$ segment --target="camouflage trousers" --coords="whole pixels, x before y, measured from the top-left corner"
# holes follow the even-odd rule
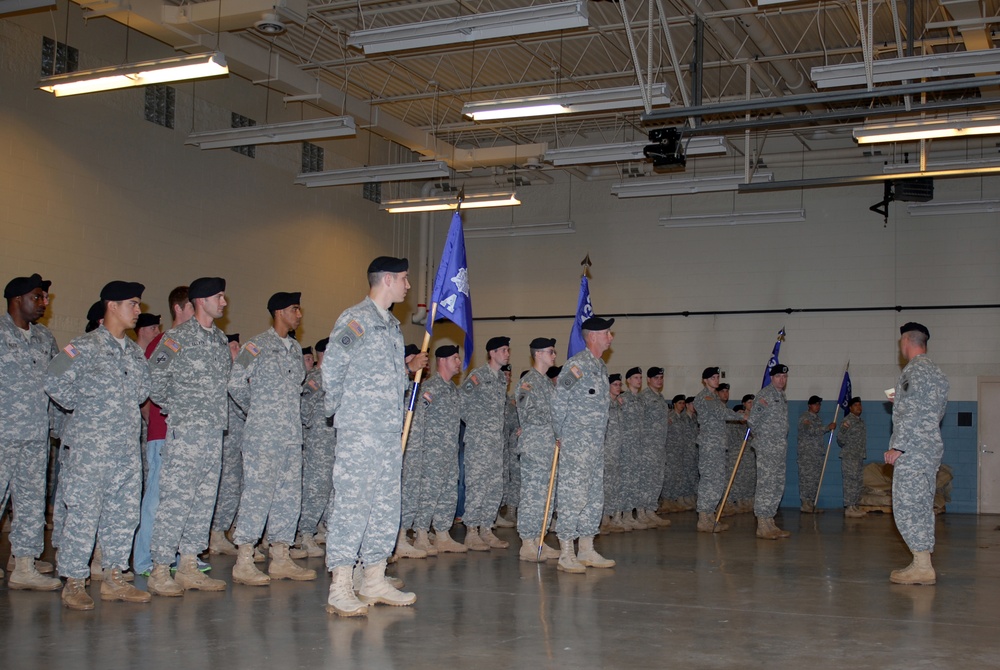
[[[681,455],[681,478],[682,485],[680,491],[680,497],[685,497],[696,496],[698,491],[699,479],[698,460],[699,462],[699,449],[697,443],[693,442],[689,442],[684,445]]]
[[[929,551],[933,553],[935,541],[935,518],[933,509],[936,486],[936,474],[941,459],[923,458],[908,451],[897,459],[894,467],[892,487],[892,511],[896,526],[911,552]]]
[[[727,456],[725,443],[720,441],[700,443],[699,450],[698,471],[700,476],[697,493],[697,512],[702,513],[710,513],[715,511],[724,494],[728,479],[726,468]]]
[[[756,487],[756,453],[748,442],[743,452],[730,495],[728,502],[735,502],[753,499]],[[727,461],[727,467],[730,477],[739,453],[739,447],[734,447],[731,451],[731,462]]]
[[[468,527],[492,527],[502,500],[503,488],[503,456],[502,435],[489,435],[467,430],[465,436],[465,472],[466,496],[463,522]]]
[[[622,442],[622,452],[620,464],[622,487],[622,505],[624,510],[630,510],[641,506],[642,494],[642,470],[643,462],[638,448],[639,444],[637,440],[630,441],[627,435]]]
[[[56,456],[58,463],[57,474],[55,478],[53,497],[53,527],[50,540],[53,547],[59,548],[66,517],[66,508],[64,497],[65,486],[64,482],[66,463],[69,453],[69,448],[60,443]]]
[[[506,448],[504,456],[504,474],[502,505],[506,505],[515,508],[519,507],[520,501],[521,480],[519,455],[515,452],[513,448]]]
[[[780,438],[769,438],[763,435],[757,435],[754,442],[754,447],[756,451],[757,471],[757,477],[754,504],[754,513],[757,518],[774,518],[784,492],[786,473],[787,440]]]
[[[337,456],[333,469],[333,495],[328,509],[326,559],[328,569],[355,564],[359,557],[367,565],[374,565],[387,559],[393,551],[400,522],[400,487],[402,462],[401,431],[373,433],[342,428],[338,430]]]
[[[816,498],[820,482],[820,478],[826,453],[826,442],[798,443],[797,459],[799,482],[799,496],[801,501],[812,503]]]
[[[639,504],[644,509],[657,509],[661,492],[663,485],[666,455],[665,450],[665,443],[658,441],[656,443],[643,445],[644,449],[641,472],[641,484]]]
[[[0,515],[6,507],[9,497],[14,511],[10,536],[11,552],[16,557],[38,557],[44,549],[44,527],[46,476],[49,452],[48,439],[32,441],[16,441],[0,443]]]
[[[302,446],[298,444],[277,444],[267,441],[265,436],[254,436],[245,432],[243,442],[243,485],[234,535],[235,545],[256,544],[261,537],[266,526],[270,543],[294,544],[301,505],[302,463]]]
[[[557,485],[558,512],[557,535],[560,541],[571,540],[581,537],[589,537],[598,535],[604,505],[603,474],[604,469],[603,458],[604,430],[591,430],[589,435],[582,430],[580,435],[564,436],[561,442],[559,458],[559,473]]]
[[[223,444],[221,472],[218,491],[212,523],[212,530],[226,532],[232,527],[235,520],[241,495],[243,476],[243,457],[241,452],[240,433],[235,434],[231,433],[224,437]],[[237,420],[232,418],[231,423]]]
[[[421,503],[415,518],[414,529],[432,529],[445,533],[453,526],[457,507],[459,470],[458,463],[458,445],[457,440],[446,448],[434,449],[428,452],[428,465],[425,485],[421,490]]]
[[[620,442],[605,442],[604,453],[603,494],[604,498],[603,515],[611,515],[624,510],[622,494],[621,465],[621,457]]]
[[[661,499],[675,500],[681,497],[684,486],[684,475],[682,461],[683,454],[681,446],[668,444],[666,449],[663,470],[663,479],[660,494]]]
[[[841,460],[844,506],[849,507],[858,505],[860,501],[863,487],[863,472],[865,455],[843,451],[841,451]]]
[[[169,429],[161,454],[162,461],[159,485],[159,502],[156,510],[151,545],[151,554],[155,564],[171,565],[177,553],[199,555],[207,548],[213,513],[220,479],[223,439],[222,430],[206,431],[186,429]]]
[[[303,452],[301,513],[298,526],[299,531],[306,534],[314,534],[320,521],[326,514],[331,496],[333,483],[332,474],[336,456],[336,433],[334,428],[326,426],[321,428],[311,428],[305,431],[305,436]]]
[[[400,527],[407,530],[411,529],[427,530],[427,527],[417,527],[415,523],[417,514],[421,507],[421,498],[422,490],[426,485],[429,455],[424,447],[408,447],[403,455],[402,466],[400,506]]]
[[[517,525],[518,534],[522,539],[537,538],[541,530],[553,460],[555,441],[550,431],[544,431],[543,436],[539,438],[523,433],[520,443],[521,451],[521,503],[518,510]],[[549,517],[545,519],[547,528],[551,522],[552,504],[549,511]]]
[[[127,568],[132,547],[132,538],[138,524],[141,490],[141,461],[137,434],[134,448],[126,450],[109,448],[97,450],[70,447],[63,456],[60,485],[62,502],[66,508],[59,548],[58,561],[59,575],[69,578],[84,579],[90,576],[89,565],[96,541],[102,548],[103,568]]]

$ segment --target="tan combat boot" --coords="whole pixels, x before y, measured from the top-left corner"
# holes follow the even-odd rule
[[[500,528],[512,528],[516,527],[516,521],[505,517],[498,512],[494,525],[495,527]]]
[[[147,581],[147,589],[154,595],[170,597],[177,597],[183,595],[184,590],[171,576],[169,566],[155,563]]]
[[[720,522],[716,524],[713,513],[702,512],[698,512],[698,520],[696,528],[698,532],[716,533],[725,531],[729,529],[729,525],[725,523]]]
[[[181,555],[179,566],[174,578],[175,583],[185,590],[224,591],[228,585],[223,580],[211,578],[199,571],[196,556],[192,555]]]
[[[317,527],[317,531],[314,537],[315,541],[318,545],[326,545],[327,529],[325,522],[320,522]]]
[[[758,517],[757,521],[758,523],[756,533],[756,537],[763,539],[774,540],[782,539],[790,536],[789,532],[779,529],[772,518],[764,518]]]
[[[253,586],[267,586],[270,582],[270,577],[262,572],[254,565],[255,560],[255,547],[251,544],[238,545],[238,556],[237,561],[232,571],[233,582]]]
[[[909,566],[903,569],[892,571],[890,575],[890,581],[897,584],[920,585],[934,585],[936,582],[936,573],[931,562],[931,556],[929,551],[923,551],[919,552],[913,552],[913,560]]]
[[[268,567],[268,575],[274,579],[289,579],[297,581],[309,581],[318,578],[315,570],[304,568],[293,562],[289,555],[289,545],[282,543],[272,543],[270,550],[271,561]]]
[[[455,541],[450,535],[449,531],[436,530],[435,532],[434,545],[439,553],[468,553],[468,547]]]
[[[490,546],[479,536],[479,527],[469,527],[468,526],[464,543],[468,550],[473,551],[490,551]]]
[[[421,559],[427,557],[427,552],[417,548],[410,544],[407,537],[407,530],[400,528],[398,535],[394,555],[396,559],[406,558]]]
[[[519,552],[519,560],[527,562],[539,562],[538,553],[538,545],[537,538],[522,538],[521,545]],[[545,558],[540,560],[544,562]]]
[[[305,533],[302,537],[300,545],[307,553],[307,557],[325,557],[325,550],[317,543],[312,533]]]
[[[490,527],[481,527],[479,535],[482,540],[491,548],[504,549],[509,547],[509,542],[503,540],[495,536]]]
[[[350,617],[367,616],[369,608],[356,597],[353,587],[352,574],[355,566],[340,566],[332,570],[326,609],[328,613],[335,614],[339,616]]]
[[[364,567],[363,582],[358,594],[358,598],[369,605],[382,604],[393,606],[409,606],[416,602],[416,595],[411,592],[404,592],[400,591],[387,582],[385,576],[386,562],[383,561],[373,565]]]
[[[646,510],[646,515],[647,523],[651,524],[654,527],[667,527],[672,525],[671,521],[658,516],[653,510]]]
[[[147,592],[138,589],[125,580],[120,569],[116,567],[106,571],[100,589],[100,596],[102,600],[118,600],[136,603],[147,603],[151,601],[151,595]]]
[[[415,538],[413,546],[416,550],[424,551],[427,556],[435,556],[438,554],[438,550],[430,542],[427,530],[415,530]]]
[[[861,509],[856,506],[850,506],[845,509],[844,514],[845,518],[863,518],[867,516],[867,511]]]
[[[359,562],[353,567],[352,578],[353,589],[356,593],[362,587],[363,581],[364,568],[362,563]],[[385,580],[393,587],[399,590],[403,589],[405,585],[404,581],[398,577],[387,574],[385,574]]]
[[[558,560],[557,569],[564,572],[576,574],[582,574],[586,572],[586,567],[577,560],[573,540],[560,540],[561,552]]]
[[[235,545],[232,544],[223,531],[212,530],[210,533],[209,546],[210,554],[221,555],[238,555],[238,551]]]
[[[595,550],[594,545],[594,536],[579,537],[579,551],[577,555],[577,561],[586,567],[599,568],[610,568],[616,565],[616,561],[604,557]]]
[[[36,570],[34,556],[18,556],[15,560],[15,567],[9,578],[8,584],[9,588],[17,590],[33,590],[46,591],[57,590],[62,587],[62,582],[57,578],[44,576]]]
[[[93,600],[87,592],[85,586],[86,579],[80,579],[68,578],[62,592],[61,596],[64,606],[70,609],[77,610],[93,610],[95,605]]]
[[[54,573],[54,566],[48,562],[36,559],[34,562],[34,567],[37,572],[41,574],[50,574]],[[15,556],[11,554],[7,563],[7,571],[12,573],[16,568],[16,563]],[[0,570],[0,579],[4,576],[3,570]]]

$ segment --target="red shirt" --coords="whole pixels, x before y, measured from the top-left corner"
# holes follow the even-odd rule
[[[160,440],[165,440],[167,433],[167,428],[166,417],[162,414],[158,405],[149,400],[149,420],[147,428],[147,441]],[[163,336],[162,331],[150,342],[145,351],[145,358],[148,360],[156,348]]]

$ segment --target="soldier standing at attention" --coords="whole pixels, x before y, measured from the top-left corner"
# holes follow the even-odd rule
[[[824,424],[819,415],[823,398],[813,395],[807,400],[807,411],[801,415],[798,421],[797,444],[797,456],[799,479],[799,488],[802,513],[822,513],[815,506],[820,477],[826,452],[823,436],[837,427],[835,423]]]
[[[503,471],[504,475],[503,492],[501,507],[506,507],[506,516],[497,515],[495,527],[515,528],[517,509],[520,503],[521,475],[520,477],[519,446],[520,427],[517,412],[515,395],[508,392],[512,375],[512,366],[508,363],[501,368],[506,378],[508,393],[505,403],[504,418],[504,442]]]
[[[559,471],[557,490],[559,519],[557,532],[561,549],[557,569],[572,573],[584,573],[586,567],[611,568],[616,562],[600,555],[594,548],[594,537],[598,534],[603,508],[603,470],[604,440],[607,428],[610,391],[606,365],[601,357],[609,348],[613,339],[610,329],[615,320],[590,317],[582,324],[581,329],[586,348],[569,359],[560,373],[552,403],[552,413],[556,439],[560,440]],[[578,554],[573,542],[578,539],[580,544]]]
[[[238,507],[242,486],[243,475],[241,442],[246,415],[229,395],[227,399],[228,417],[228,426],[224,434],[221,471],[218,494],[215,504],[209,542],[210,554],[238,555],[237,549],[227,538],[226,533],[233,525]],[[227,340],[231,361],[235,361],[240,352],[240,333],[227,334]],[[259,559],[255,555],[255,560],[263,560],[262,553]]]
[[[709,367],[702,372],[702,382],[704,387],[694,399],[693,403],[699,424],[698,441],[699,448],[698,469],[700,476],[697,499],[698,522],[696,527],[699,532],[720,532],[729,529],[728,523],[714,523],[715,509],[724,494],[727,483],[726,461],[728,441],[727,421],[742,421],[743,417],[726,406],[719,397],[720,371],[719,367]]]
[[[671,521],[660,517],[656,514],[663,485],[666,453],[669,407],[662,395],[664,383],[664,370],[660,367],[650,367],[647,371],[647,388],[639,394],[643,407],[641,490],[637,508],[637,519],[650,528],[671,525]]]
[[[113,280],[100,291],[104,307],[103,324],[90,333],[74,339],[49,364],[44,391],[63,409],[70,412],[60,437],[68,452],[64,457],[60,483],[61,499],[66,508],[59,550],[59,573],[68,579],[62,593],[63,604],[71,609],[89,610],[95,607],[84,583],[91,572],[89,562],[97,540],[102,548],[104,576],[100,589],[102,599],[149,603],[151,596],[127,583],[121,573],[128,564],[133,535],[138,524],[142,473],[139,450],[141,427],[140,405],[149,397],[150,374],[142,351],[124,332],[134,326],[139,314],[143,284]]]
[[[328,512],[326,563],[332,575],[326,611],[343,616],[366,616],[369,604],[410,605],[417,599],[413,593],[401,592],[385,581],[385,570],[400,524],[401,437],[405,411],[404,396],[409,370],[417,371],[427,365],[426,353],[417,353],[407,364],[399,322],[390,311],[392,304],[404,301],[409,288],[407,260],[385,256],[374,259],[368,267],[369,294],[362,302],[344,311],[334,325],[322,368],[326,415],[335,417],[338,441],[333,474],[333,495]],[[364,567],[363,582],[356,597],[352,585],[352,571],[359,557]]]
[[[933,503],[936,485],[936,477],[943,454],[943,443],[939,426],[947,405],[949,382],[941,371],[927,356],[928,329],[920,323],[908,322],[900,328],[899,350],[907,362],[896,384],[893,396],[893,428],[889,449],[884,455],[885,462],[894,466],[892,495],[893,515],[897,528],[913,555],[912,563],[904,569],[892,571],[890,579],[893,583],[932,585],[936,583],[936,574],[931,562],[935,539]]]
[[[59,578],[42,576],[37,570],[36,559],[44,549],[44,527],[46,476],[49,448],[48,398],[44,391],[45,376],[49,363],[58,352],[55,338],[45,326],[37,323],[45,314],[51,282],[34,273],[29,277],[15,277],[3,289],[8,311],[0,319],[0,447],[0,515],[6,507],[8,496],[12,499],[14,513],[10,536],[12,558],[15,565],[8,582],[10,589],[57,590],[61,585]]]
[[[500,506],[503,490],[503,443],[504,411],[506,400],[506,377],[500,368],[510,362],[509,337],[491,337],[486,346],[488,362],[470,372],[460,390],[462,406],[462,418],[466,425],[464,456],[466,495],[463,519],[467,529],[465,544],[472,551],[487,551],[491,548],[507,548],[509,543],[496,537],[491,528]]]
[[[748,420],[754,435],[754,447],[757,459],[757,477],[754,512],[758,522],[756,534],[758,538],[775,540],[789,537],[790,533],[777,527],[774,518],[784,491],[788,425],[788,408],[785,393],[788,376],[788,366],[777,364],[770,368],[771,384],[763,388],[756,396]]]
[[[624,532],[620,518],[622,511],[621,453],[624,431],[622,415],[622,378],[620,372],[608,376],[610,397],[608,426],[604,443],[604,517],[602,521],[602,532]]]
[[[841,449],[842,472],[845,518],[864,518],[868,513],[858,507],[860,501],[863,483],[863,468],[866,455],[867,434],[866,425],[861,416],[863,407],[860,397],[854,397],[849,400],[848,415],[843,419],[837,433],[837,442]]]
[[[641,505],[641,484],[643,480],[643,459],[642,461],[644,407],[640,397],[642,385],[642,368],[633,366],[625,374],[625,388],[621,394],[624,431],[623,437],[621,469],[624,513],[622,517],[622,524],[626,531],[646,529],[647,525],[633,517],[632,511]]]
[[[684,507],[680,499],[683,495],[684,481],[684,465],[685,411],[686,397],[683,393],[672,398],[667,420],[666,455],[664,470],[664,479],[660,497],[665,501],[666,512],[682,511]]]
[[[521,429],[519,444],[521,455],[521,504],[517,522],[522,545],[519,552],[519,560],[533,562],[537,560],[539,542],[544,543],[544,538],[539,537],[545,510],[549,479],[556,440],[553,426],[552,401],[555,389],[546,376],[547,371],[554,365],[556,358],[555,339],[538,337],[532,340],[529,346],[534,366],[521,378],[516,394],[517,413]],[[559,552],[545,544],[542,548],[542,561],[558,558]]]
[[[166,332],[150,358],[151,398],[167,416],[168,434],[161,454],[160,501],[156,509],[151,546],[153,568],[147,583],[150,593],[162,596],[180,596],[188,589],[215,591],[225,590],[226,582],[208,577],[198,570],[197,556],[207,548],[213,512],[219,486],[224,432],[228,420],[227,389],[231,360],[227,337],[214,323],[223,316],[227,303],[224,294],[226,283],[221,277],[202,277],[189,284],[188,297],[194,307],[194,317]],[[175,579],[170,577],[170,565],[179,551],[180,557]]]
[[[301,505],[302,478],[302,427],[300,409],[300,396],[305,374],[300,344],[288,334],[301,323],[300,293],[278,292],[269,298],[267,308],[273,320],[273,327],[247,341],[233,365],[228,386],[229,393],[247,415],[242,445],[244,479],[234,538],[239,554],[232,573],[234,582],[254,586],[268,585],[272,579],[314,580],[316,571],[298,566],[289,557],[289,546],[294,542]],[[266,576],[254,566],[254,546],[263,534],[266,523],[268,530],[271,560]]]

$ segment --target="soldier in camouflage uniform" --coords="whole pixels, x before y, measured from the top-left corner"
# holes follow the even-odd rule
[[[714,522],[715,509],[723,497],[727,483],[726,461],[728,441],[727,421],[741,421],[743,417],[729,409],[720,399],[717,390],[720,384],[720,370],[716,367],[705,368],[702,374],[703,389],[695,398],[693,403],[697,413],[699,425],[698,442],[699,448],[698,469],[700,477],[697,498],[697,510],[699,515],[697,530],[701,532],[720,532],[728,529],[728,524]]]
[[[301,514],[298,525],[298,537],[300,550],[310,557],[322,557],[326,552],[318,544],[315,537],[320,521],[325,515],[332,493],[332,474],[334,466],[337,439],[332,417],[325,415],[324,391],[321,369],[330,338],[324,338],[316,343],[315,349],[317,360],[315,366],[307,373],[301,396],[301,416],[303,427],[303,454]]]
[[[643,404],[641,486],[639,503],[637,507],[637,520],[651,528],[671,525],[670,521],[657,516],[656,512],[659,507],[659,500],[663,485],[666,453],[669,407],[666,400],[662,396],[664,381],[664,370],[660,367],[650,367],[647,371],[647,388],[640,393],[639,397]]]
[[[55,338],[45,326],[38,323],[46,311],[50,283],[37,274],[27,277],[16,277],[3,289],[8,311],[0,318],[0,516],[6,507],[8,495],[12,500],[14,514],[10,536],[11,552],[15,565],[7,583],[11,589],[56,590],[62,586],[59,579],[38,573],[35,559],[44,551],[44,527],[46,476],[49,451],[49,403],[44,391],[45,376],[49,363],[58,352]]]
[[[491,528],[501,503],[503,488],[503,443],[504,409],[506,401],[506,379],[500,368],[510,362],[509,337],[493,337],[486,343],[488,362],[470,373],[461,387],[462,418],[466,426],[464,437],[465,442],[464,457],[466,496],[463,520],[467,528],[465,543],[470,550],[477,551],[508,547],[509,543],[496,537]]]
[[[224,278],[204,276],[189,284],[188,296],[195,309],[194,317],[168,331],[160,340],[150,359],[151,398],[167,417],[168,434],[161,453],[160,500],[156,509],[151,546],[153,569],[147,582],[150,593],[163,596],[179,596],[189,589],[218,591],[226,589],[225,581],[208,577],[198,570],[197,556],[207,548],[213,510],[218,491],[222,455],[223,433],[228,422],[227,389],[231,360],[226,336],[214,323],[222,317],[226,306]],[[175,580],[170,573],[170,565],[179,551],[180,557]]]
[[[752,431],[748,436],[745,424],[729,424],[738,438],[735,444],[737,453],[746,439],[746,446],[743,451],[742,459],[734,481],[732,499],[737,513],[752,512],[753,508],[756,485],[756,454],[753,448],[753,436]],[[754,394],[745,394],[741,401],[743,409],[739,412],[745,419],[749,417],[755,398]]]
[[[622,380],[621,374],[616,373],[609,376],[609,390],[610,396],[608,425],[604,445],[604,473],[603,478],[604,500],[604,518],[602,522],[602,532],[621,532],[625,530],[620,520],[624,505],[622,495],[621,462],[624,431],[623,419]]]
[[[386,561],[391,554],[400,523],[401,438],[405,412],[404,395],[408,380],[407,369],[417,370],[427,365],[426,353],[417,353],[408,363],[404,355],[404,343],[398,320],[389,311],[393,303],[403,302],[409,288],[407,259],[378,257],[368,267],[369,294],[364,301],[342,312],[333,329],[322,369],[326,416],[334,416],[338,439],[336,460],[333,471],[333,497],[329,508],[326,565],[333,574],[326,609],[341,616],[365,616],[368,611],[367,604],[411,605],[416,599],[415,594],[398,591],[385,580]],[[359,557],[364,565],[363,583],[356,597],[352,585],[352,571]]]
[[[641,367],[632,367],[625,374],[625,388],[621,394],[624,431],[623,437],[621,462],[622,496],[624,510],[620,521],[626,531],[646,529],[647,525],[633,517],[633,510],[639,508],[642,500],[641,485],[643,478],[642,438],[644,415],[644,406],[640,396],[643,378]]]
[[[758,538],[775,540],[789,537],[790,533],[777,527],[774,518],[784,491],[788,425],[788,408],[785,394],[788,368],[780,363],[770,367],[771,383],[757,394],[748,419],[753,435],[757,461],[757,477],[754,512],[758,523],[756,534]]]
[[[279,292],[270,297],[267,308],[273,320],[273,327],[247,341],[233,365],[228,386],[229,393],[247,415],[242,444],[244,478],[234,537],[239,553],[233,572],[233,582],[255,586],[268,585],[271,579],[311,580],[316,578],[316,571],[298,566],[290,558],[289,549],[294,540],[301,507],[302,465],[302,427],[300,411],[300,393],[305,374],[300,345],[290,334],[301,322],[300,293]],[[254,547],[267,524],[271,562],[266,576],[254,566]]]
[[[814,395],[807,400],[807,411],[801,415],[798,421],[797,444],[797,457],[801,511],[805,513],[821,513],[815,505],[828,442],[823,436],[837,427],[835,423],[824,423],[819,416],[822,403],[822,397]]]
[[[727,418],[726,423],[727,445],[725,472],[727,486],[735,466],[745,430],[745,424],[734,418]],[[720,383],[716,390],[720,401],[728,408],[731,390],[729,383]],[[734,498],[736,492],[734,479],[733,488],[725,503],[723,515],[728,516],[736,513]],[[737,406],[732,410],[742,417],[744,412],[742,406]]]
[[[665,511],[670,512],[682,511],[683,507],[681,500],[684,484],[685,414],[686,398],[684,394],[680,394],[673,397],[670,404],[670,410],[667,417],[666,452],[665,458],[663,483],[661,491],[662,504]]]
[[[586,348],[567,360],[559,376],[552,402],[552,416],[556,439],[560,441],[559,472],[557,491],[559,520],[557,533],[561,548],[557,569],[572,573],[584,573],[586,567],[611,568],[616,562],[604,557],[594,549],[594,537],[598,534],[603,507],[603,456],[610,398],[609,384],[606,366],[601,357],[608,349],[613,339],[610,329],[615,320],[592,317],[584,321],[581,328]],[[580,544],[578,554],[573,542],[578,539]]]
[[[695,510],[697,503],[697,494],[699,482],[698,462],[699,456],[698,438],[699,428],[693,395],[685,398],[685,419],[683,423],[684,437],[684,447],[682,463],[683,485],[681,501],[684,510]]]
[[[866,456],[867,434],[866,424],[861,416],[863,409],[860,397],[854,397],[849,400],[848,414],[842,421],[837,433],[837,442],[841,450],[843,493],[846,518],[864,518],[868,513],[858,507],[862,493],[863,481],[863,469]]]
[[[521,429],[519,444],[521,455],[521,504],[518,520],[518,533],[522,543],[519,553],[519,560],[533,562],[538,560],[539,542],[542,542],[542,561],[558,557],[558,552],[546,545],[540,535],[547,498],[549,481],[556,442],[552,420],[552,400],[555,389],[546,376],[547,371],[554,365],[556,358],[555,339],[538,337],[529,344],[533,366],[522,378],[516,392],[516,400],[518,419]],[[549,527],[550,518],[546,518],[545,525]]]
[[[515,395],[508,392],[505,405],[504,418],[504,461],[503,465],[504,479],[502,506],[506,508],[506,516],[497,516],[495,527],[516,528],[516,512],[520,502],[520,493],[521,483],[520,479],[519,442],[520,429],[517,412]],[[507,379],[507,387],[509,391],[512,374],[511,365],[507,364],[501,368]]]
[[[150,375],[142,350],[124,333],[138,320],[143,285],[115,280],[100,291],[105,307],[102,325],[90,333],[74,339],[49,364],[44,391],[63,409],[71,412],[60,435],[68,452],[63,458],[61,499],[66,508],[59,550],[59,572],[68,579],[62,593],[63,604],[72,609],[89,610],[95,606],[84,586],[90,571],[89,561],[97,540],[102,549],[104,576],[101,586],[101,599],[148,603],[151,596],[127,583],[121,573],[128,564],[133,534],[138,524],[142,470],[139,451],[141,427],[140,406],[149,395]]]
[[[927,356],[928,329],[919,323],[909,322],[900,328],[900,352],[907,362],[896,384],[893,397],[893,430],[888,451],[884,455],[885,462],[894,466],[892,495],[893,515],[897,528],[913,555],[913,560],[907,568],[891,571],[890,580],[895,583],[932,585],[936,583],[936,573],[931,562],[935,539],[933,502],[936,488],[936,477],[944,450],[940,427],[947,405],[949,382],[942,372]]]
[[[210,553],[215,554],[238,555],[237,549],[229,540],[226,535],[234,523],[241,493],[243,473],[241,441],[247,414],[233,400],[230,395],[227,399],[228,419],[228,426],[223,438],[222,463],[218,494],[213,515],[209,544]],[[239,332],[227,336],[231,362],[235,361],[241,350]]]

